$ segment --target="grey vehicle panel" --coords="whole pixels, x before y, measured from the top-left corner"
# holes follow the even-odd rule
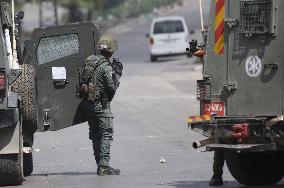
[[[282,46],[284,41],[283,35],[279,35],[275,36],[271,34],[266,34],[262,36],[254,36],[247,38],[239,32],[240,26],[231,29],[229,33],[228,58],[228,81],[232,81],[237,83],[237,89],[228,97],[227,110],[228,115],[247,115],[264,116],[262,115],[270,116],[283,114],[283,103],[282,99],[283,93],[283,61],[284,55]],[[252,59],[252,61],[261,61],[261,72],[259,76],[255,77],[250,77],[246,72],[246,64],[250,57],[259,57],[259,60]],[[235,19],[240,20],[240,0],[236,0],[232,1],[228,1],[231,3],[229,10],[229,17]],[[283,22],[278,22],[277,29],[281,34],[284,28]],[[284,11],[276,11],[280,18],[284,17]],[[278,68],[273,69],[265,65],[278,64]],[[281,6],[283,6],[283,2],[281,2]]]
[[[265,115],[269,116],[283,114],[283,69],[283,63],[284,55],[283,50],[281,47],[283,43],[283,36],[279,35],[276,36],[272,34],[256,35],[248,38],[243,34],[240,33],[240,25],[230,28],[225,26],[225,48],[224,55],[216,55],[214,52],[215,32],[214,30],[215,16],[210,14],[210,22],[207,49],[207,56],[205,61],[203,75],[211,77],[212,100],[218,101],[220,100],[226,102],[226,115],[250,115],[261,116]],[[260,58],[262,65],[262,69],[260,75],[256,77],[249,77],[246,71],[246,60],[251,56],[256,56]],[[225,7],[225,18],[240,20],[240,0],[228,1],[227,0]],[[232,83],[236,84],[236,89],[232,91],[228,91],[225,87],[227,83]],[[282,22],[277,22],[277,32],[280,33],[284,30],[284,26]],[[278,63],[279,67],[276,69],[270,68],[264,66]],[[277,17],[283,17],[283,11],[277,11]],[[211,9],[215,10],[215,3],[212,3]],[[278,1],[278,6],[283,6],[281,1]],[[275,21],[276,17],[271,19]]]
[[[76,84],[78,80],[78,70],[83,64],[86,58],[90,55],[95,53],[95,41],[98,41],[99,34],[98,29],[96,26],[90,23],[79,23],[69,25],[49,27],[35,30],[33,36],[31,43],[32,43],[33,49],[27,52],[28,57],[24,61],[36,66],[37,103],[38,107],[38,131],[44,131],[48,130],[53,131],[71,126],[86,121],[82,115],[81,117],[82,112],[80,108],[81,99],[76,98],[75,88],[76,90]],[[50,37],[50,38],[58,36],[71,36],[78,35],[78,44],[74,44],[79,46],[79,51],[67,51],[67,56],[59,55],[59,57],[43,57],[44,61],[39,55],[41,53],[46,53],[46,50],[38,53],[39,46],[42,39]],[[51,72],[53,68],[58,69],[58,67],[65,68],[66,72],[66,79],[58,80],[53,79],[53,74],[55,71]],[[65,49],[56,49],[59,50],[64,51]],[[68,44],[65,48],[69,48]],[[47,41],[46,45],[49,45]]]
[[[227,79],[227,60],[226,56],[218,55],[216,55],[214,49],[215,35],[211,34],[209,34],[207,38],[206,49],[206,56],[203,68],[203,73],[204,77],[210,77],[212,85],[211,83],[212,96],[212,100],[218,100],[216,101],[223,99],[223,86]],[[213,14],[215,12],[211,11],[210,14],[209,18],[210,18],[209,22],[208,33],[215,33],[214,29],[215,17]],[[227,52],[227,40],[226,31],[225,34],[225,55]],[[211,8],[213,11],[216,7],[215,3],[211,3]],[[218,73],[214,71],[218,70]]]

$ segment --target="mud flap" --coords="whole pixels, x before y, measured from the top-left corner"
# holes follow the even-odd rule
[[[20,134],[22,134],[20,120],[18,120],[14,125],[3,128],[0,129],[0,155],[3,154],[10,154],[14,153],[15,154],[19,153],[20,149]]]

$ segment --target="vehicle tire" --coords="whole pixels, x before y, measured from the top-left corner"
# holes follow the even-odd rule
[[[191,52],[188,52],[187,55],[188,58],[191,58],[193,56]]]
[[[225,155],[226,162],[229,170],[232,175],[239,183],[250,186],[271,185],[275,184],[282,179],[284,170],[283,153],[264,153],[260,152],[256,153],[247,153],[241,154],[234,152],[226,152]]]
[[[26,135],[32,135],[36,132],[37,128],[37,107],[36,102],[35,81],[35,70],[33,66],[28,64],[23,64],[22,67],[22,73],[16,80],[13,84],[12,87],[12,91],[18,93],[22,100],[21,107],[22,116],[23,134]]]
[[[30,176],[32,174],[33,170],[33,157],[32,153],[24,153],[23,156],[23,170],[24,176]]]
[[[151,55],[150,58],[151,62],[156,62],[158,57],[153,55]]]
[[[0,186],[7,186],[18,185],[22,184],[23,180],[23,151],[22,144],[23,138],[20,130],[19,141],[20,141],[19,152],[18,154],[4,154],[0,155]]]

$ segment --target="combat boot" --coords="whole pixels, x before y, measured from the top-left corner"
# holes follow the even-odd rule
[[[223,185],[223,183],[222,174],[214,174],[209,182],[209,186],[219,186]]]
[[[97,172],[97,173],[99,176],[112,175],[120,175],[120,171],[119,169],[115,169],[111,167],[107,166],[99,166]]]

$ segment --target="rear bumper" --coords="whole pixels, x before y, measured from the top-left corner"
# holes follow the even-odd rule
[[[173,47],[166,47],[168,48],[160,47],[151,47],[150,53],[152,54],[150,55],[159,56],[166,56],[183,55],[188,54],[186,50],[186,47],[182,48],[184,47],[179,48]]]
[[[192,117],[188,119],[189,127],[194,131],[205,136],[214,139],[213,143],[206,146],[206,151],[225,150],[233,150],[239,152],[250,152],[265,151],[284,150],[284,122],[278,122],[272,126],[268,126],[267,121],[272,117],[241,117],[223,116],[207,117],[207,119],[202,116],[198,116],[204,118],[192,118]]]
[[[160,54],[153,54],[151,53],[152,56],[164,57],[168,57],[175,56],[187,55],[189,53],[174,53]]]
[[[274,144],[240,144],[236,145],[230,144],[211,144],[206,146],[206,151],[219,151],[219,150],[223,151],[223,150],[236,152],[240,153],[255,152],[272,151],[277,151],[277,145],[273,143]]]

